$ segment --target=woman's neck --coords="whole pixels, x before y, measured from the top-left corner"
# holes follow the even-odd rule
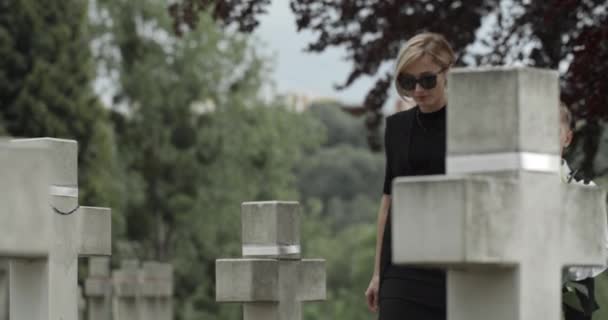
[[[439,104],[430,106],[426,105],[428,106],[419,105],[420,111],[423,113],[430,113],[438,111],[442,109],[447,104],[443,103],[441,104]]]
[[[423,113],[428,113],[435,112],[441,109],[445,106],[446,106],[447,102],[445,96],[434,103],[430,105],[419,105],[420,111]]]

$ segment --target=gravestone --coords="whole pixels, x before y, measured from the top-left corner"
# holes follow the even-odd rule
[[[118,320],[122,319],[135,320],[173,320],[173,270],[171,264],[147,261],[141,267],[138,261],[132,259],[123,261],[120,268],[111,272],[108,258],[92,258],[89,262],[89,269],[90,273],[85,283],[85,291],[88,302],[88,320]]]
[[[112,320],[112,305],[111,301],[112,285],[110,274],[110,261],[109,257],[93,257],[89,259],[89,274],[85,282],[85,294],[87,301],[87,320]]]
[[[318,301],[326,299],[326,284],[325,261],[321,259],[300,259],[300,211],[298,202],[273,202],[247,202],[242,204],[242,247],[243,259],[216,259],[216,300],[220,302],[243,302],[243,319],[248,320],[301,320],[301,301]]]
[[[75,141],[47,138],[14,140],[0,146],[0,165],[3,169],[3,178],[0,182],[0,222],[0,256],[9,258],[10,314],[12,319],[76,320],[78,316],[78,293],[77,276],[79,256],[106,255],[111,254],[111,214],[109,209],[102,208],[80,207],[78,203],[77,170],[77,145]]]
[[[120,269],[115,270],[112,274],[112,288],[113,320],[136,320],[141,319],[140,284],[139,261],[135,260],[127,260],[122,261]]]
[[[447,128],[447,176],[402,177],[394,180],[393,209],[393,258],[395,263],[447,269],[448,320],[518,320],[560,320],[561,280],[562,267],[571,265],[588,266],[602,265],[605,261],[604,238],[607,226],[604,193],[598,189],[562,184],[559,176],[558,113],[559,98],[558,75],[555,71],[513,68],[493,68],[489,69],[457,69],[450,74],[448,88],[450,95]]]
[[[141,320],[169,320],[173,318],[173,270],[170,264],[151,261],[144,262],[141,271],[141,291],[140,289],[142,308],[141,306],[142,316]]]

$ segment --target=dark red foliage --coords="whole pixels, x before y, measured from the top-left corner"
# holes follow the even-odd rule
[[[563,99],[581,116],[588,118],[599,118],[608,119],[608,18],[601,25],[597,26],[584,28],[574,42],[573,51],[574,56],[568,70],[564,76],[565,86],[563,93]]]

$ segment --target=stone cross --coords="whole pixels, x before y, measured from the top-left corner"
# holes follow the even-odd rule
[[[89,259],[89,275],[86,280],[84,289],[87,302],[87,320],[110,320],[112,316],[112,306],[111,302],[112,286],[110,274],[110,261],[109,257],[93,257]]]
[[[171,264],[152,261],[145,261],[141,270],[141,286],[142,320],[169,320],[173,319],[173,269]]]
[[[558,73],[553,71],[524,68],[491,68],[487,69],[458,69],[450,73],[448,84],[449,96],[446,176],[404,177],[395,180],[393,202],[393,255],[395,263],[447,268],[448,320],[518,320],[560,320],[561,300],[561,272],[563,267],[573,265],[588,266],[601,265],[606,262],[603,241],[607,226],[604,193],[598,189],[562,184],[559,176],[558,111],[559,100]]]
[[[300,221],[299,204],[295,202],[273,202],[247,202],[242,204],[242,247],[243,259],[216,259],[216,300],[220,302],[244,302],[243,312],[245,320],[301,320],[301,301],[318,301],[326,299],[326,284],[325,261],[321,259],[300,259]]]
[[[53,320],[77,320],[79,292],[77,278],[79,256],[111,255],[111,209],[84,207],[78,205],[77,168],[77,145],[76,141],[45,138],[15,140],[0,147],[0,167],[4,168],[0,184],[0,256],[9,257],[10,313],[12,319]]]
[[[112,274],[112,288],[113,320],[135,320],[140,319],[141,312],[140,309],[141,305],[140,300],[141,298],[139,293],[140,289],[139,268],[139,261],[135,260],[126,260],[121,262],[121,268],[116,270]]]
[[[88,320],[107,320],[111,319],[118,320],[122,319],[135,320],[173,320],[173,270],[171,264],[148,261],[144,262],[141,269],[137,260],[123,260],[122,267],[111,274],[108,258],[90,258],[89,265],[90,274],[85,283],[85,289],[88,300]]]

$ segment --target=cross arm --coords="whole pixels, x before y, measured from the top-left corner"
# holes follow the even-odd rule
[[[81,233],[81,237],[79,255],[84,256],[111,255],[111,209],[107,208],[93,207],[80,207],[76,214],[78,215]]]
[[[325,260],[321,259],[288,260],[262,259],[220,259],[216,260],[216,300],[224,302],[275,302],[294,294],[294,298],[299,301],[317,301],[324,300],[326,295],[326,287]]]

